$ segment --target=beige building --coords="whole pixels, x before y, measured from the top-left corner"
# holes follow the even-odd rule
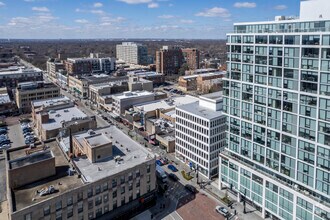
[[[65,70],[65,66],[63,62],[58,59],[49,59],[46,64],[47,66],[47,72],[49,77],[54,80],[57,79],[57,72],[59,72],[61,70]]]
[[[57,137],[60,133],[66,131],[67,133],[70,129],[73,134],[81,131],[85,131],[96,128],[97,126],[96,120],[95,116],[88,116],[76,107],[72,101],[68,100],[54,99],[56,100],[45,100],[43,105],[42,102],[33,103],[32,109],[34,122],[36,126],[38,134],[42,140],[46,140]]]
[[[197,91],[203,94],[220,91],[222,87],[222,79],[225,75],[225,72],[216,71],[214,72],[210,72],[198,74],[190,75],[183,76],[179,77],[178,84],[178,88],[183,91],[187,92],[188,91]]]
[[[155,157],[142,146],[130,139],[120,130],[112,126],[93,131],[83,132],[73,136],[71,143],[68,137],[62,139],[60,143],[50,142],[32,149],[25,147],[11,149],[6,152],[7,192],[9,215],[9,220],[46,219],[93,219],[101,217],[105,219],[113,219],[119,216],[123,219],[128,219],[155,204],[156,188],[155,163]],[[73,149],[79,149],[80,153],[72,155]]]
[[[53,98],[61,96],[60,95],[60,88],[56,86],[56,85],[52,83],[47,83],[42,81],[38,81],[36,82],[19,83],[15,91],[15,100],[18,108],[20,112],[31,112],[31,102],[36,100],[40,100]]]
[[[103,83],[120,81],[127,80],[129,79],[125,76],[121,77],[111,77],[108,75],[104,74],[100,74],[98,75],[78,76],[69,75],[68,79],[68,83],[70,91],[76,95],[82,98],[87,98],[89,94],[89,86],[91,85]]]

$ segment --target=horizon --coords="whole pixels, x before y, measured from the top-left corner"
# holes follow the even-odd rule
[[[268,0],[234,1],[207,0],[201,1],[179,0],[100,0],[90,1],[84,0],[76,1],[54,0],[0,0],[0,31],[3,39],[119,39],[191,39],[225,39],[225,34],[233,30],[233,23],[242,22],[267,21],[274,20],[274,17],[280,15],[295,16],[299,14],[299,8],[300,0],[280,0],[274,1]]]

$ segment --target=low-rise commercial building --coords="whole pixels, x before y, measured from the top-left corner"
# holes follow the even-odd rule
[[[153,82],[154,86],[163,84],[165,81],[165,75],[160,73],[149,71],[142,70],[138,70],[136,71],[129,71],[127,74],[128,76],[133,77],[138,77],[139,79],[143,79],[148,80]]]
[[[0,115],[9,115],[17,111],[17,108],[15,102],[11,100],[6,87],[2,87],[4,88],[0,88]]]
[[[207,93],[220,91],[222,87],[222,81],[221,79],[225,76],[225,72],[215,71],[217,72],[211,72],[199,74],[189,75],[179,77],[178,83],[179,89],[187,92],[188,91],[197,91],[201,93]]]
[[[31,112],[31,102],[36,100],[40,100],[53,98],[61,96],[60,92],[60,88],[55,85],[55,84],[42,81],[36,81],[38,82],[33,82],[19,83],[15,91],[15,98],[17,106],[20,112]]]
[[[155,157],[143,147],[129,138],[120,130],[113,126],[91,131],[83,132],[73,136],[61,139],[59,144],[52,142],[31,149],[24,147],[11,149],[6,152],[7,192],[9,207],[9,220],[44,219],[94,219],[100,217],[104,219],[113,219],[117,218],[128,219],[155,204],[156,181],[155,168]]]
[[[126,112],[124,111],[129,109],[133,107],[133,105],[139,104],[141,103],[155,100],[155,94],[151,92],[145,91],[129,92],[129,91],[121,94],[115,95],[112,96],[113,100],[113,102],[114,112],[119,115],[120,115]]]
[[[36,126],[38,134],[42,140],[47,140],[51,138],[57,137],[59,134],[63,135],[62,131],[71,129],[71,133],[74,133],[86,130],[93,129],[97,127],[96,119],[95,116],[88,116],[76,107],[72,101],[64,99],[50,99],[42,101],[33,103],[33,115],[34,123]]]
[[[12,67],[0,69],[0,87],[6,87],[9,89],[13,89],[17,87],[18,83],[26,82],[41,81],[43,80],[43,75],[41,70],[37,68],[29,68],[13,66]]]
[[[125,80],[120,80],[112,82],[96,84],[92,85],[89,86],[89,100],[95,104],[96,104],[99,106],[99,104],[105,103],[100,100],[103,100],[105,96],[111,96],[111,95],[120,93],[124,92],[128,90],[128,84],[127,79],[123,79]]]
[[[219,161],[219,153],[225,148],[226,142],[226,118],[222,113],[222,92],[213,93],[203,96],[201,96],[199,102],[195,102],[190,104],[178,106],[176,110],[175,136],[176,140],[175,154],[178,159],[196,169],[202,175],[209,179],[218,175]]]
[[[129,79],[125,76],[121,77],[112,77],[108,75],[104,74],[98,74],[100,75],[93,74],[95,75],[86,75],[82,76],[74,75],[76,76],[70,75],[69,74],[68,80],[69,88],[72,93],[81,98],[87,98],[89,94],[89,86],[91,85],[103,83],[120,81],[121,80],[125,80]]]

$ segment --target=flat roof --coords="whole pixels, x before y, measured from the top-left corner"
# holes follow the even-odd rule
[[[55,141],[45,144],[50,147],[48,149],[52,152],[55,158],[56,174],[53,176],[46,178],[42,180],[31,183],[19,188],[12,191],[12,197],[13,207],[14,211],[20,210],[29,206],[34,205],[38,203],[47,199],[59,196],[65,193],[83,185],[82,179],[77,178],[78,175],[68,176],[67,172],[70,167],[70,165],[57,143]],[[43,196],[36,195],[37,191],[49,186],[52,185],[55,187],[55,193]],[[25,150],[30,148],[21,148],[23,149],[15,150],[9,153],[11,157],[16,158],[21,155],[26,155]]]
[[[50,106],[55,105],[61,102],[69,101],[71,100],[67,97],[66,96],[62,97],[58,97],[50,99],[46,99],[42,100],[32,101],[32,106],[37,107],[42,106],[46,107]]]
[[[48,130],[52,130],[57,129],[62,127],[62,122],[66,122],[73,121],[75,117],[75,119],[80,119],[87,118],[87,115],[80,110],[76,107],[69,107],[71,108],[67,108],[56,110],[52,110],[48,112],[49,116],[49,119],[48,123],[43,123],[42,125],[43,129]],[[40,113],[37,117],[41,117]]]
[[[86,137],[83,139],[87,140],[87,141],[92,148],[95,147],[96,147],[108,144],[112,142],[111,139],[102,133],[100,134],[101,133],[94,135]],[[81,139],[78,140],[81,141]]]
[[[10,98],[8,94],[0,94],[0,104],[10,103],[11,102]]]
[[[137,91],[135,92],[126,92],[119,94],[112,95],[113,98],[118,99],[128,99],[136,97],[146,96],[150,96],[155,94],[154,93],[147,91]]]
[[[211,93],[204,95],[200,96],[200,98],[204,99],[202,98],[213,100],[218,101],[223,99],[223,92],[221,91],[217,92]]]
[[[40,162],[41,161],[53,158],[54,157],[51,151],[49,150],[45,151],[42,151],[34,153],[33,153],[30,155],[26,155],[26,156],[9,161],[10,169],[13,169],[29,165]]]
[[[145,147],[134,141],[128,136],[115,126],[110,126],[102,128],[96,129],[93,131],[97,134],[103,134],[108,138],[112,140],[113,152],[112,156],[101,161],[96,163],[92,163],[87,157],[76,158],[72,160],[78,168],[84,177],[88,182],[93,182],[103,178],[107,176],[111,176],[128,169],[132,168],[148,161],[154,159],[154,155],[145,148]],[[77,134],[73,136],[78,140],[78,141],[88,136],[89,136],[88,132]],[[118,156],[122,157],[122,161],[116,162],[114,158]],[[69,137],[63,139],[67,143],[69,142],[64,139],[69,139]]]
[[[177,106],[178,106],[195,102],[197,102],[199,99],[196,97],[188,95],[184,95],[182,96],[178,96],[161,100],[158,100],[135,105],[132,107],[139,109],[140,111],[142,110],[146,112],[153,111],[157,109],[169,109],[174,108]]]
[[[214,111],[204,107],[200,106],[199,102],[195,102],[195,103],[188,104],[186,105],[182,105],[176,108],[187,112],[188,112],[191,114],[198,116],[202,118],[210,120],[216,118],[223,116],[222,111]]]
[[[152,71],[131,71],[126,75],[135,76],[160,76],[164,74]]]
[[[12,67],[1,69],[0,70],[0,75],[7,75],[22,74],[43,73],[41,72],[43,71],[38,68],[32,68],[20,67],[14,66],[16,67]]]

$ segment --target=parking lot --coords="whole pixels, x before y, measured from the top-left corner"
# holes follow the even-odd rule
[[[20,124],[15,124],[8,127],[8,136],[12,143],[11,144],[11,148],[14,148],[19,147],[25,145],[24,140],[24,138]]]

